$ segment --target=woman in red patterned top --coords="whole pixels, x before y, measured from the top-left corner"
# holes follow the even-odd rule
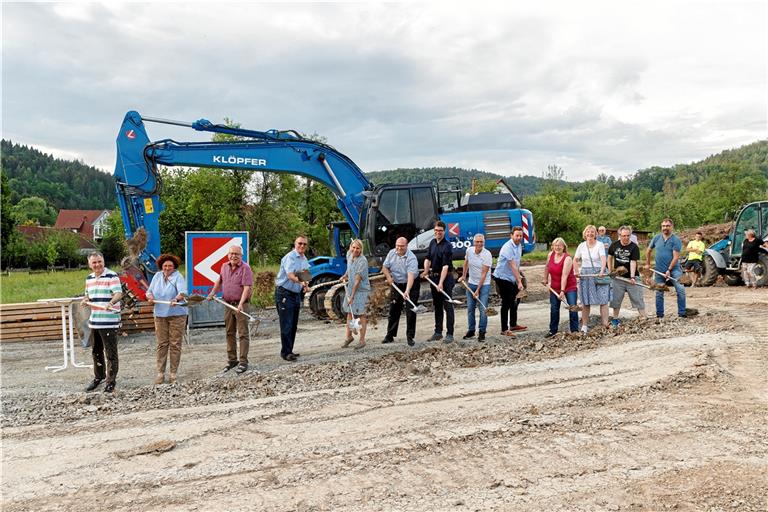
[[[552,249],[548,256],[544,272],[543,285],[553,289],[557,294],[549,292],[550,306],[550,323],[549,332],[546,337],[552,337],[557,333],[560,320],[560,308],[562,299],[572,306],[577,305],[577,282],[573,270],[573,261],[567,250],[567,245],[563,239],[558,237],[551,244]],[[573,311],[569,315],[569,322],[570,332],[579,332],[578,313]]]

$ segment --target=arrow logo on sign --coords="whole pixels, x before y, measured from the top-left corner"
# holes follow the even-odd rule
[[[242,238],[237,237],[229,240],[219,248],[197,264],[194,268],[194,270],[211,281],[215,283],[219,277],[219,273],[211,267],[226,256],[231,246],[236,245],[242,247]]]

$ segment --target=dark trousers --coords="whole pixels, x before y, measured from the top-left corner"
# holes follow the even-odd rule
[[[411,339],[415,338],[416,322],[416,313],[412,311],[411,305],[405,301],[401,294],[390,288],[390,297],[391,301],[389,311],[386,339],[394,339],[397,335],[402,310],[405,308],[406,318],[406,338]],[[409,297],[414,304],[418,303],[420,291],[420,282],[416,279],[409,293]],[[406,283],[394,283],[403,293],[407,285]]]
[[[503,279],[495,278],[498,292],[501,298],[501,328],[502,332],[517,325],[517,311],[518,303],[517,299],[518,289],[517,283]]]
[[[276,307],[278,311],[281,337],[281,356],[285,357],[293,352],[301,303],[301,294],[296,292],[292,292],[282,287],[278,287],[275,292],[275,297]]]
[[[446,334],[452,336],[454,332],[454,308],[452,303],[448,302],[447,298],[434,287],[430,285],[434,308],[435,326],[435,334],[442,334],[443,326],[443,314],[445,314],[446,322]],[[451,296],[455,281],[452,272],[449,272],[443,284],[443,289],[448,296]],[[439,274],[433,274],[430,278],[437,284],[439,281]]]
[[[119,366],[118,361],[117,334],[117,329],[92,329],[92,351],[94,374],[95,379],[103,380],[106,378],[107,384],[115,384]],[[105,364],[105,352],[106,354],[106,367]]]

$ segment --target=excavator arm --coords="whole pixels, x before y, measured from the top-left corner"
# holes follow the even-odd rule
[[[205,119],[190,123],[143,117],[135,111],[127,112],[117,138],[117,160],[114,174],[118,201],[123,215],[124,230],[127,238],[131,238],[137,229],[143,227],[147,233],[147,244],[139,258],[148,271],[156,271],[155,259],[160,253],[159,215],[165,207],[159,197],[160,181],[158,166],[181,166],[252,170],[299,175],[318,181],[330,189],[337,199],[337,206],[349,224],[355,236],[359,236],[361,226],[364,221],[364,199],[374,188],[355,163],[349,158],[328,145],[302,138],[299,134],[293,131],[272,131],[262,132],[213,124]],[[240,139],[235,142],[178,142],[168,139],[151,142],[146,132],[145,121],[189,127],[195,130],[233,135]]]

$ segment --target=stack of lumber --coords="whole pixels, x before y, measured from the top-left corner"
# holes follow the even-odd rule
[[[61,340],[62,335],[61,308],[59,304],[36,302],[32,303],[0,304],[0,342],[33,341]],[[136,313],[132,311],[125,311],[122,316],[122,326],[120,331],[125,333],[145,331],[154,329],[152,307],[143,302]],[[74,333],[77,338],[77,319],[75,319]]]

